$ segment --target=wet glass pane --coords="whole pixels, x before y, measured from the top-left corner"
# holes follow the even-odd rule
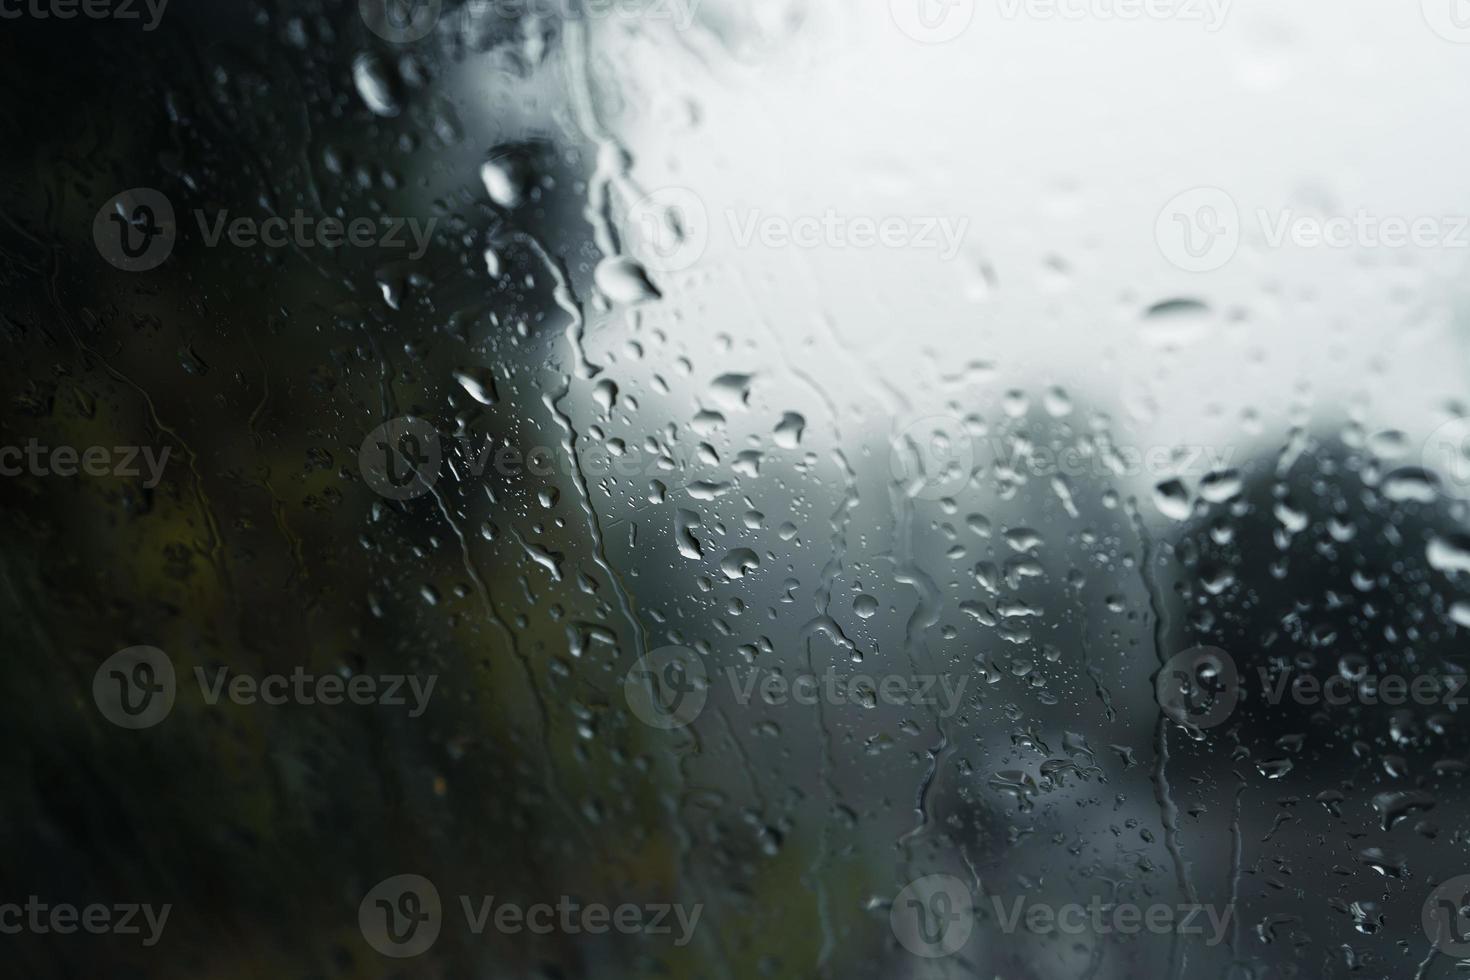
[[[0,627],[8,667],[0,805],[0,957],[25,977],[1038,978],[1449,978],[1470,963],[1465,638],[1470,626],[1470,197],[1465,193],[1470,13],[1460,0],[1397,3],[1241,0],[242,0],[0,0],[0,169]]]

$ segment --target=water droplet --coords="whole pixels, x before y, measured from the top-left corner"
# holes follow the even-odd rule
[[[1203,500],[1212,503],[1223,503],[1238,495],[1243,489],[1243,481],[1238,470],[1233,469],[1213,470],[1201,479],[1198,492]]]
[[[469,368],[455,371],[453,376],[470,396],[483,405],[494,405],[500,400],[492,372],[486,368]]]
[[[662,294],[652,282],[643,266],[635,260],[622,256],[612,256],[603,259],[595,269],[594,280],[597,287],[610,301],[625,305],[660,299]]]
[[[1448,572],[1470,572],[1470,537],[1458,534],[1443,536],[1434,536],[1427,546],[1427,560],[1433,569]]]
[[[1143,339],[1152,346],[1167,349],[1188,346],[1208,335],[1212,329],[1213,315],[1209,307],[1201,301],[1187,298],[1175,298],[1158,303],[1148,308],[1143,314],[1140,332]]]
[[[1383,497],[1397,503],[1407,502],[1432,503],[1438,496],[1438,481],[1434,476],[1422,468],[1414,467],[1406,467],[1394,471],[1385,478],[1382,487]]]
[[[748,374],[724,374],[711,381],[709,392],[710,398],[722,409],[729,411],[737,411],[747,408],[752,377]]]
[[[703,558],[703,551],[700,543],[693,533],[694,528],[701,526],[702,520],[699,514],[689,510],[681,509],[677,511],[674,530],[677,548],[682,556],[688,559],[699,560]]]
[[[1161,513],[1173,520],[1180,521],[1186,520],[1190,513],[1190,504],[1188,491],[1182,482],[1176,479],[1171,479],[1158,484],[1154,491],[1154,503]]]
[[[396,117],[401,110],[396,96],[393,80],[380,57],[371,53],[364,53],[357,56],[353,65],[353,79],[356,88],[365,105],[375,114],[385,117]]]
[[[619,390],[615,382],[605,378],[598,381],[593,387],[592,395],[594,401],[599,407],[605,416],[610,414],[617,400]]]
[[[532,173],[529,165],[522,154],[509,148],[502,148],[493,152],[490,158],[481,165],[480,172],[481,180],[492,202],[502,208],[510,210],[520,206],[529,194],[532,182]]]
[[[747,574],[759,568],[760,562],[758,557],[754,551],[744,548],[738,548],[730,551],[720,562],[720,569],[727,579],[734,580],[742,578]]]
[[[799,447],[807,420],[800,413],[786,412],[774,430],[774,440],[777,446],[784,449],[794,449]]]

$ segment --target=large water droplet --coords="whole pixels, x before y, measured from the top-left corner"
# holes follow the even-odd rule
[[[480,176],[487,193],[493,203],[508,210],[521,206],[530,191],[532,176],[529,166],[520,154],[506,149],[494,151],[491,157],[481,165]]]
[[[1188,518],[1190,513],[1189,493],[1182,482],[1175,478],[1158,484],[1154,491],[1154,503],[1161,513],[1173,520],[1182,521]]]
[[[493,405],[500,401],[494,378],[490,370],[485,368],[470,368],[454,371],[454,378],[475,400],[485,405]]]
[[[635,260],[622,256],[612,256],[603,259],[596,268],[593,278],[597,287],[611,302],[630,305],[661,298],[661,293],[652,282],[643,266]]]
[[[804,416],[794,412],[785,412],[774,431],[774,440],[777,446],[784,449],[794,449],[799,447],[806,423]]]
[[[355,86],[365,105],[377,115],[387,117],[397,116],[401,110],[396,96],[393,80],[381,58],[375,54],[365,53],[355,58],[353,66],[353,78]]]
[[[733,580],[743,578],[746,574],[759,568],[760,562],[755,552],[749,549],[740,548],[732,550],[720,561],[720,569],[727,579]]]

